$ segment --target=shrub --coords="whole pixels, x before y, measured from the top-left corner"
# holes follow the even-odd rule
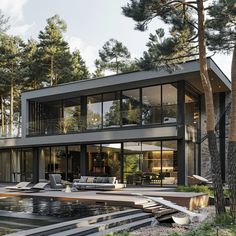
[[[213,195],[213,191],[207,186],[203,185],[193,185],[191,186],[177,186],[176,191],[179,192],[200,192],[207,193],[209,195]]]

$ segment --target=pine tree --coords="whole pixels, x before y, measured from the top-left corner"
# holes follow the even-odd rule
[[[67,30],[66,23],[57,15],[55,15],[47,20],[47,24],[44,31],[40,31],[39,36],[38,53],[37,51],[38,62],[41,67],[41,74],[47,78],[46,82],[52,86],[59,83],[67,82],[71,80],[71,55],[69,51],[69,47],[67,42],[63,39],[63,33]]]
[[[125,46],[120,42],[114,39],[110,39],[110,40],[106,42],[103,46],[101,50],[99,50],[99,59],[95,61],[95,65],[101,69],[103,70],[107,70],[114,71],[118,74],[118,73],[123,72],[124,67],[125,68],[129,61],[130,57],[131,57],[127,47]]]
[[[236,218],[236,154],[236,2],[233,0],[219,0],[210,5],[209,10],[209,14],[210,18],[207,22],[207,30],[208,45],[210,50],[223,53],[229,53],[233,51],[233,55],[231,69],[232,95],[231,113],[230,120],[229,134],[228,155],[227,157],[228,161],[228,181],[230,193],[230,211],[234,218]]]
[[[9,111],[10,109],[9,116],[9,134],[12,135],[13,131],[14,111],[19,111],[19,102],[16,103],[16,99],[20,94],[20,86],[22,82],[22,72],[20,64],[21,64],[22,42],[21,38],[14,36],[10,36],[3,33],[0,37],[0,53],[1,57],[0,64],[0,73],[3,81],[1,82],[5,84],[5,94],[10,95],[6,98],[9,102],[10,106]],[[2,118],[6,115],[2,114]],[[4,101],[4,98],[1,100]]]
[[[184,1],[174,0],[131,0],[126,6],[122,8],[125,16],[130,17],[137,22],[136,29],[143,30],[147,29],[148,25],[153,19],[158,17],[165,23],[169,25],[171,35],[168,40],[172,40],[177,43],[172,45],[171,52],[178,48],[183,50],[183,55],[179,55],[175,53],[170,53],[170,56],[166,55],[167,62],[171,65],[171,59],[174,59],[174,64],[178,57],[183,58],[183,57],[188,58],[188,55],[192,56],[192,50],[198,49],[200,66],[200,74],[205,97],[206,122],[208,138],[208,143],[211,159],[212,177],[215,194],[215,205],[217,214],[225,212],[223,189],[223,185],[221,175],[221,165],[216,141],[215,126],[215,118],[212,89],[208,74],[206,52],[205,29],[205,11],[203,3],[203,0],[189,0]],[[166,50],[170,50],[167,47]]]
[[[72,80],[76,81],[77,80],[81,80],[88,79],[90,77],[89,72],[86,66],[85,62],[82,58],[80,54],[79,50],[75,50],[72,54]]]

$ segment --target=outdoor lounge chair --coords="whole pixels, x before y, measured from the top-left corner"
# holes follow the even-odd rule
[[[38,192],[42,190],[45,190],[46,185],[48,185],[48,183],[46,182],[42,182],[38,183],[31,187],[23,187],[19,189],[19,191],[32,192]]]
[[[205,178],[201,176],[197,175],[193,175],[192,178],[194,179],[195,183],[195,184],[200,185],[211,185],[212,183],[212,182]]]
[[[50,174],[49,177],[50,183],[50,187],[53,189],[63,189],[64,187],[62,183],[61,175],[59,174]]]
[[[26,187],[31,183],[29,182],[21,182],[19,183],[14,186],[6,186],[5,189],[15,191],[17,191],[24,187]]]

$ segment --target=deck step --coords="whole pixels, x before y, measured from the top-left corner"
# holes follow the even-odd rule
[[[80,219],[53,224],[37,228],[22,231],[10,234],[7,236],[23,236],[21,235],[28,236],[46,236],[51,234],[55,234],[62,231],[63,230],[69,230],[79,226],[85,226],[99,222],[101,222],[107,220],[118,218],[124,216],[130,216],[130,215],[142,213],[143,211],[139,209],[131,209],[127,210],[111,213],[95,216],[88,217]]]
[[[153,215],[152,214],[146,213],[140,213],[138,214],[131,215],[127,216],[124,216],[117,218],[109,220],[103,221],[104,222],[88,225],[92,227],[84,226],[80,227],[54,234],[49,234],[52,236],[65,236],[82,235],[87,235],[89,232],[89,234],[94,231],[97,232],[122,225],[126,225],[135,221],[135,222],[138,221],[149,218]],[[83,230],[84,227],[84,232]]]
[[[154,218],[147,218],[149,219],[145,219],[137,221],[127,224],[115,227],[105,230],[91,234],[89,235],[92,236],[100,236],[105,235],[111,233],[118,233],[124,231],[130,231],[143,227],[151,225],[152,221],[156,219]]]

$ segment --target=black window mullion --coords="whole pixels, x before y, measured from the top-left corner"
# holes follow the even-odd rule
[[[140,108],[139,120],[140,118],[139,122],[139,126],[142,126],[142,119],[143,105],[142,100],[143,102],[142,95],[142,88],[140,88],[139,97],[140,95],[140,106],[139,110]]]
[[[123,109],[122,102],[123,98],[122,91],[120,91],[120,127],[124,126],[123,125]]]

